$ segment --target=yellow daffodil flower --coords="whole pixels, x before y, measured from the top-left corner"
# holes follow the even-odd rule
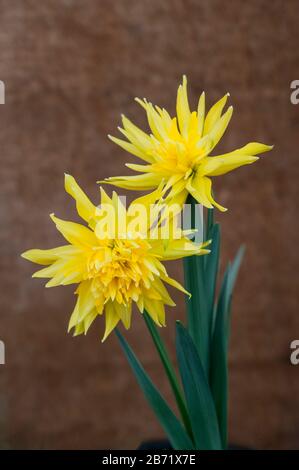
[[[62,220],[52,214],[51,217],[56,226],[68,243],[63,246],[47,250],[33,249],[21,254],[26,259],[46,267],[36,272],[33,277],[50,279],[45,287],[51,287],[60,285],[79,284],[76,293],[78,298],[69,323],[69,330],[74,328],[74,335],[85,334],[98,315],[105,314],[105,325],[106,325],[103,342],[121,320],[126,328],[130,328],[132,304],[136,303],[141,313],[146,310],[158,326],[165,326],[165,305],[175,306],[164,284],[168,284],[186,293],[185,289],[176,281],[169,277],[162,261],[194,255],[200,255],[210,252],[204,247],[208,244],[198,244],[188,240],[186,232],[175,228],[175,236],[165,239],[150,236],[149,223],[145,226],[145,232],[139,233],[133,216],[132,203],[127,211],[115,192],[111,199],[101,187],[101,205],[96,207],[78,185],[72,176],[65,175],[65,190],[75,199],[78,214],[89,226]],[[144,196],[135,201],[141,206],[144,201]],[[111,237],[111,228],[118,228],[117,232]],[[146,217],[141,217],[143,222]]]
[[[119,128],[120,132],[125,136],[127,140],[109,136],[111,140],[128,152],[147,163],[143,165],[128,163],[128,167],[143,174],[134,176],[114,177],[108,178],[104,181],[124,189],[143,190],[150,190],[159,186],[163,182],[162,196],[167,195],[167,199],[183,204],[189,193],[201,204],[209,208],[216,207],[222,211],[227,210],[215,201],[212,194],[212,186],[211,177],[222,175],[244,165],[250,164],[258,160],[257,155],[273,149],[270,146],[255,142],[250,143],[233,151],[216,156],[209,156],[222,137],[230,121],[233,111],[232,105],[223,113],[229,94],[227,94],[212,106],[209,111],[205,114],[205,94],[200,95],[197,111],[190,111],[187,93],[187,80],[184,75],[182,85],[178,87],[176,107],[177,117],[172,118],[166,110],[152,104],[146,100],[135,99],[145,110],[152,134],[145,133],[124,116],[122,118],[123,128]]]

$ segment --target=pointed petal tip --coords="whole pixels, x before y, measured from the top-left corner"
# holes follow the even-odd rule
[[[106,333],[105,333],[102,339],[101,340],[102,345],[106,340],[108,336]]]
[[[30,259],[28,255],[28,253],[32,250],[26,250],[26,251],[20,254],[20,258],[21,257],[27,260],[31,260]]]

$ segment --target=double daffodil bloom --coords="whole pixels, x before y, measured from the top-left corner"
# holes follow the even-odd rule
[[[158,223],[150,235],[150,223],[146,224],[143,233],[139,232],[134,219],[134,208],[131,203],[127,211],[115,192],[111,199],[101,187],[101,205],[96,207],[78,185],[72,176],[65,175],[65,190],[75,199],[78,214],[89,226],[62,220],[52,214],[51,217],[68,244],[47,250],[33,249],[22,254],[23,258],[47,267],[36,272],[33,277],[50,279],[45,287],[52,287],[60,285],[79,284],[76,293],[78,298],[69,323],[69,330],[74,328],[74,335],[86,333],[97,316],[105,314],[105,326],[104,341],[120,320],[126,328],[130,328],[132,304],[136,303],[141,313],[146,310],[158,326],[165,326],[165,305],[175,306],[164,284],[166,283],[186,293],[185,289],[176,281],[169,277],[162,261],[194,255],[200,255],[210,252],[204,248],[208,244],[196,244],[187,238],[187,233],[178,228],[171,232],[175,234],[166,239],[156,237],[161,228]],[[134,202],[143,205],[144,196]],[[147,217],[142,217],[143,222]]]
[[[187,80],[184,75],[182,85],[178,87],[176,107],[177,117],[172,118],[166,110],[152,104],[146,100],[135,99],[146,111],[151,134],[145,133],[124,116],[122,118],[123,128],[119,128],[120,132],[125,136],[127,140],[109,136],[111,140],[128,152],[144,161],[144,165],[129,163],[125,166],[143,174],[134,176],[112,177],[108,178],[104,181],[124,189],[143,190],[150,190],[159,186],[163,182],[162,196],[168,195],[166,199],[183,204],[189,193],[201,204],[209,208],[216,207],[222,211],[227,210],[215,201],[212,194],[212,186],[211,177],[222,175],[244,165],[250,164],[258,160],[257,155],[272,149],[272,147],[261,143],[253,142],[230,152],[216,156],[209,156],[222,137],[230,121],[233,111],[232,105],[223,113],[229,94],[227,94],[212,106],[206,115],[205,108],[205,94],[200,95],[197,111],[190,111],[187,93]]]

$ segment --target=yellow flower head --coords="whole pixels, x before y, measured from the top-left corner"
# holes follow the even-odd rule
[[[126,189],[151,190],[163,182],[162,195],[181,204],[185,202],[188,192],[200,203],[209,208],[216,207],[223,211],[227,210],[217,203],[212,196],[211,177],[225,174],[241,166],[256,162],[258,154],[271,150],[272,146],[254,142],[228,153],[216,156],[209,156],[222,137],[230,121],[233,110],[231,106],[223,113],[229,94],[227,94],[212,106],[209,111],[205,114],[205,94],[200,95],[197,111],[190,112],[187,93],[187,80],[184,75],[182,84],[178,88],[176,105],[177,117],[172,118],[166,110],[152,104],[146,100],[135,99],[145,110],[151,131],[149,135],[137,127],[124,116],[122,118],[123,128],[119,128],[120,132],[126,137],[127,141],[110,136],[110,139],[127,151],[147,163],[146,165],[127,164],[128,167],[143,174],[137,176],[115,177],[108,178],[104,181]]]
[[[121,320],[126,328],[130,328],[132,304],[136,303],[141,314],[145,308],[154,321],[160,326],[165,325],[165,305],[175,305],[168,293],[164,283],[169,284],[185,292],[184,288],[176,281],[169,277],[162,261],[193,255],[200,255],[210,252],[204,248],[207,244],[198,244],[191,241],[186,237],[187,233],[176,227],[172,220],[169,238],[164,238],[156,236],[161,232],[161,226],[150,227],[150,223],[144,224],[150,209],[145,207],[145,214],[136,219],[136,207],[142,207],[145,198],[140,198],[126,210],[115,192],[111,199],[101,187],[101,203],[98,208],[93,204],[70,175],[65,175],[65,189],[75,200],[78,213],[88,226],[59,219],[52,214],[51,219],[69,244],[52,249],[45,250],[33,249],[21,254],[24,258],[47,267],[36,272],[33,277],[50,279],[45,287],[73,284],[79,284],[76,292],[78,298],[69,323],[69,330],[73,328],[75,336],[86,332],[97,316],[105,314],[105,331],[103,341]]]

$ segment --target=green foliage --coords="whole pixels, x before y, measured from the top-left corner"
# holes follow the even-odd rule
[[[174,449],[183,450],[190,450],[194,449],[193,444],[184,428],[153,383],[136,357],[134,353],[120,332],[116,329],[116,333],[126,357],[133,371],[137,381],[153,411],[156,415],[162,427],[166,433]]]
[[[144,318],[147,326],[149,330],[159,355],[163,366],[167,376],[175,398],[181,416],[186,429],[191,439],[193,439],[193,435],[189,417],[184,397],[173,366],[163,341],[152,318],[144,311]]]
[[[217,450],[221,449],[221,441],[215,407],[208,381],[195,345],[190,335],[180,322],[177,322],[176,337],[176,346],[178,363],[183,386],[185,394],[195,442],[197,449],[206,450],[210,449]]]
[[[184,260],[185,287],[193,296],[186,299],[187,315],[187,329],[179,321],[176,326],[176,352],[182,388],[164,343],[153,321],[145,311],[144,318],[162,363],[180,413],[181,422],[175,415],[148,376],[122,335],[118,332],[116,333],[137,380],[144,394],[166,433],[174,449],[227,449],[228,364],[227,360],[230,329],[230,314],[233,291],[244,252],[244,247],[240,248],[234,260],[228,264],[220,284],[219,294],[217,296],[217,284],[219,280],[220,250],[221,236],[219,224],[214,223],[213,209],[209,209],[205,231],[205,240],[213,240],[210,246],[211,254],[204,256],[192,256]],[[191,197],[192,217],[194,223],[195,200]]]
[[[233,262],[229,263],[224,275],[218,299],[215,308],[215,313],[213,329],[211,337],[211,345],[210,354],[211,358],[210,377],[210,384],[216,408],[223,447],[227,448],[227,425],[228,379],[228,366],[227,361],[229,336],[230,330],[230,312],[232,293],[237,275],[245,248],[241,247],[238,252]]]

